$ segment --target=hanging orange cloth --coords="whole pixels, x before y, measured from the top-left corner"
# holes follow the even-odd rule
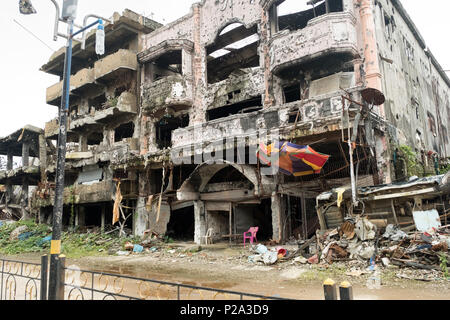
[[[116,192],[114,205],[113,210],[113,216],[112,223],[113,225],[119,221],[120,217],[119,209],[119,205],[121,204],[123,198],[121,194],[120,185],[121,182],[119,180],[116,187]]]

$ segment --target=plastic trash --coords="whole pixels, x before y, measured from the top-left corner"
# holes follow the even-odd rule
[[[380,289],[381,287],[381,279],[379,271],[375,271],[369,278],[366,283],[367,288],[370,289]]]
[[[33,232],[27,232],[20,234],[18,237],[18,239],[22,241],[27,239],[31,237],[33,234]]]
[[[52,238],[52,236],[50,235],[38,241],[38,246],[42,246],[46,243],[50,242]]]
[[[260,254],[264,254],[264,253],[268,252],[268,251],[267,247],[261,244],[258,244],[255,249],[256,252]]]
[[[278,258],[278,256],[277,252],[271,251],[265,252],[262,256],[264,264],[269,265],[271,265],[277,262]]]
[[[125,251],[117,251],[116,254],[120,256],[128,256],[130,253],[131,252]]]
[[[133,252],[138,253],[142,253],[144,249],[144,247],[140,245],[136,244],[135,243],[133,250]]]
[[[96,54],[101,55],[103,55],[105,52],[105,35],[103,22],[100,18],[96,33],[96,42],[95,46]]]
[[[276,248],[278,255],[279,259],[281,257],[285,257],[287,254],[287,250],[282,247],[278,247]]]

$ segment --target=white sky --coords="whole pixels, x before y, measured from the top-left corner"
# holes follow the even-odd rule
[[[55,50],[64,45],[64,40],[54,42],[52,38],[55,12],[53,4],[48,0],[31,0],[38,13],[34,15],[19,15],[18,0],[0,0],[0,7],[0,71],[2,76],[0,82],[0,137],[6,136],[28,124],[43,128],[46,122],[57,117],[57,107],[45,104],[46,88],[58,82],[58,77],[40,72],[40,67],[46,63],[51,55],[52,51],[17,24],[14,19],[31,31],[44,42]],[[402,0],[403,5],[409,13],[432,52],[445,70],[450,70],[450,42],[447,34],[450,29],[450,0]],[[79,0],[78,16],[77,23],[82,24],[82,19],[86,14],[93,13],[109,18],[116,11],[120,13],[126,8],[147,16],[157,21],[165,24],[175,20],[188,13],[192,4],[199,0],[88,0]],[[62,24],[60,31],[66,32]]]

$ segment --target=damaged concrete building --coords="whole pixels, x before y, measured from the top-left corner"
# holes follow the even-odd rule
[[[107,54],[99,60],[93,50],[93,34],[88,37],[87,50],[80,50],[80,43],[75,44],[69,119],[68,147],[72,150],[67,155],[64,224],[107,226],[111,224],[114,208],[120,206],[122,216],[131,216],[127,223],[135,235],[143,235],[147,230],[179,240],[201,242],[211,229],[213,241],[232,239],[255,225],[259,227],[257,239],[282,242],[292,238],[309,238],[321,226],[316,210],[316,197],[323,192],[348,184],[354,168],[358,187],[389,183],[406,178],[399,150],[399,145],[409,145],[417,154],[424,167],[433,169],[436,162],[448,161],[450,148],[447,131],[450,115],[450,81],[425,44],[417,29],[398,0],[204,0],[194,4],[188,14],[169,24],[162,25],[128,11],[114,17],[113,23],[105,26]],[[275,141],[289,141],[298,145],[310,145],[317,151],[331,156],[320,173],[296,177],[269,171],[256,157],[259,144]],[[49,154],[45,182],[32,202],[43,222],[50,218],[52,209],[55,154]],[[64,53],[61,49],[41,68],[45,72],[62,76]],[[62,92],[62,82],[47,89],[47,103],[59,106]],[[45,139],[56,140],[58,131],[58,120],[46,124]]]

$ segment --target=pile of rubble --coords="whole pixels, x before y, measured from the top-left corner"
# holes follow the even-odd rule
[[[308,240],[299,242],[294,250],[281,247],[267,247],[261,244],[252,248],[253,252],[248,257],[248,263],[262,263],[266,265],[271,265],[279,262],[290,261],[301,264],[331,264],[335,262],[342,262],[355,263],[361,267],[355,266],[358,272],[370,273],[374,271],[380,266],[387,267],[391,266],[406,267],[433,272],[442,272],[442,261],[450,261],[448,252],[450,245],[450,225],[438,228],[432,228],[426,232],[414,231],[407,233],[392,224],[380,230],[365,217],[357,217],[353,219],[348,219],[338,228],[323,232],[317,231],[315,236]]]
[[[356,259],[368,262],[372,269],[378,262],[386,267],[391,264],[403,267],[411,267],[419,269],[441,270],[441,260],[447,258],[450,244],[450,229],[446,226],[438,228],[432,228],[424,232],[415,231],[407,233],[393,225],[389,225],[385,228],[379,229],[364,216],[346,220],[338,229],[329,230],[323,233],[318,232],[309,244],[310,255],[309,262],[316,263],[323,261],[330,263],[337,261],[347,261]]]

